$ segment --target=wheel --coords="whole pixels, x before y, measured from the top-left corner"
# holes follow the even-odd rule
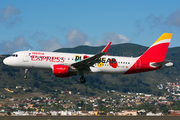
[[[82,83],[85,83],[86,81],[85,77],[83,75],[80,79],[81,84]]]
[[[28,78],[27,77],[28,69],[25,69],[24,79]]]
[[[24,79],[28,78],[27,77],[27,75],[24,75]]]

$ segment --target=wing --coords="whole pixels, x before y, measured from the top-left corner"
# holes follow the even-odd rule
[[[109,42],[109,43],[101,52],[96,54],[96,55],[93,56],[80,61],[76,62],[70,65],[72,66],[78,69],[78,70],[85,69],[89,69],[89,66],[91,66],[98,62],[100,57],[104,55],[105,55],[105,54],[108,50],[112,42]]]

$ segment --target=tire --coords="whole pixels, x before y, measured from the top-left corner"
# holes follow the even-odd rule
[[[80,82],[84,84],[86,81],[85,77],[82,76],[80,79]]]
[[[24,79],[27,79],[27,75],[26,76],[25,74]]]

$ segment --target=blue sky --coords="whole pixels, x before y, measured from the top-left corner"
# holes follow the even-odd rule
[[[52,51],[61,48],[74,47],[80,45],[84,45],[97,46],[104,45],[111,41],[113,44],[128,43],[134,43],[146,46],[151,46],[162,33],[168,32],[173,33],[173,37],[169,47],[180,47],[180,1],[178,0],[130,0],[82,0],[15,0],[0,0],[0,54],[10,54],[17,51],[26,50],[37,50]]]

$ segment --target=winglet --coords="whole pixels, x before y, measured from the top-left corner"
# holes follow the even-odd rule
[[[110,43],[102,50],[102,52],[106,53],[108,50],[112,42],[108,42]]]

